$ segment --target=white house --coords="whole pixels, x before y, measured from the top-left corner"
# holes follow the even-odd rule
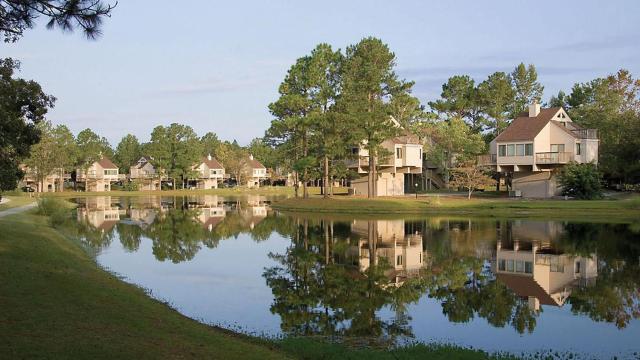
[[[570,162],[587,163],[592,162],[597,164],[599,140],[595,129],[585,129],[572,121],[564,109],[560,107],[547,108],[541,109],[539,104],[535,103],[529,106],[529,111],[517,118],[501,133],[490,143],[490,154],[479,158],[479,164],[488,166],[512,179],[512,189],[520,191],[522,196],[543,198],[557,195],[562,191],[557,184],[555,171]]]
[[[224,166],[209,154],[209,155],[205,157],[196,165],[192,168],[199,174],[195,180],[197,189],[216,189],[223,180],[224,179],[225,171]]]
[[[247,186],[250,188],[256,187],[260,187],[260,181],[267,179],[267,170],[265,166],[253,157],[253,155],[250,155],[246,167],[247,167],[246,171],[247,175]]]
[[[99,160],[92,163],[86,170],[80,168],[76,170],[76,182],[81,182],[85,184],[85,191],[96,191],[98,192],[111,190],[111,184],[120,180],[124,177],[124,175],[120,176],[118,168],[112,161],[102,155]]]
[[[405,194],[406,188],[410,188],[411,174],[421,174],[423,161],[423,146],[419,138],[412,134],[405,132],[404,134],[384,141],[381,146],[391,155],[385,158],[378,157],[377,162],[378,171],[376,181],[377,195],[382,196],[392,196]],[[362,195],[367,195],[368,189],[369,153],[363,144],[352,149],[352,153],[358,157],[354,160],[347,161],[347,167],[363,176],[351,182],[351,186],[355,194]],[[392,117],[390,126],[400,127],[400,124]]]
[[[150,163],[151,157],[142,156],[135,164],[130,167],[130,171],[129,176],[130,180],[138,181],[140,184],[140,190],[159,190],[161,183],[161,178],[155,167]]]

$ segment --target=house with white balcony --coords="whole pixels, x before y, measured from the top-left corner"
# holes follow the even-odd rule
[[[522,197],[544,198],[558,195],[562,192],[557,183],[556,175],[557,171],[570,162],[591,163],[597,164],[599,143],[597,130],[583,128],[571,120],[565,110],[561,107],[541,108],[538,103],[530,104],[528,112],[513,120],[511,124],[490,143],[490,154],[479,157],[479,164],[491,167],[511,181],[513,190],[520,193]]]
[[[114,183],[124,179],[124,175],[119,174],[118,166],[114,164],[111,160],[101,155],[100,159],[94,162],[85,169],[83,168],[76,169],[76,183],[83,183],[86,191],[94,191],[99,192],[111,190],[111,185]]]
[[[194,165],[193,170],[197,173],[197,177],[193,180],[197,189],[217,189],[224,178],[225,174],[225,170],[222,164],[219,162],[209,154],[209,155],[203,158],[198,164]]]
[[[377,175],[375,180],[377,196],[391,196],[402,195],[412,189],[413,179],[422,173],[423,157],[423,146],[419,138],[412,134],[405,132],[404,134],[386,140],[381,144],[388,156],[376,158],[377,166]],[[358,147],[351,149],[355,159],[347,161],[347,167],[362,176],[358,179],[351,181],[351,187],[354,194],[359,195],[367,195],[368,191],[369,154],[364,143]],[[393,126],[400,126],[395,119],[391,118]]]
[[[132,181],[137,181],[140,185],[139,190],[160,190],[161,186],[161,173],[155,168],[151,162],[151,158],[143,155],[135,164],[130,167],[129,178]]]
[[[252,188],[256,187],[260,187],[260,183],[268,178],[267,171],[266,167],[252,156],[251,154],[248,161],[246,165],[247,183],[247,187]]]

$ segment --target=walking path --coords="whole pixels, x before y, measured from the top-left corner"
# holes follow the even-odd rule
[[[37,202],[34,202],[23,206],[12,208],[6,210],[0,211],[0,218],[11,215],[23,212],[33,208],[37,206]]]

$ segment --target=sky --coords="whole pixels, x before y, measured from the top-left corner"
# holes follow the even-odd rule
[[[89,127],[115,145],[128,132],[147,142],[153,127],[176,122],[189,125],[200,135],[213,130],[220,138],[246,144],[253,138],[263,136],[271,120],[267,105],[277,99],[278,86],[295,60],[307,54],[319,43],[324,42],[342,50],[365,37],[375,36],[387,43],[397,57],[397,72],[401,77],[415,82],[414,93],[424,104],[438,98],[443,83],[453,75],[467,74],[479,82],[495,71],[510,71],[521,62],[535,65],[545,90],[543,101],[561,90],[569,91],[573,84],[614,73],[621,68],[629,69],[635,77],[640,77],[640,1],[572,1],[476,1],[346,1],[209,1],[120,0],[111,18],[105,20],[102,36],[96,41],[86,40],[80,32],[68,33],[46,30],[42,21],[15,44],[0,43],[0,57],[12,57],[21,61],[19,77],[37,80],[46,92],[57,97],[56,107],[47,116],[54,124],[65,124],[75,133]]]

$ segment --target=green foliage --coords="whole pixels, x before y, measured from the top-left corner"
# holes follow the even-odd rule
[[[220,160],[224,157],[222,150],[223,144],[215,133],[211,132],[207,132],[207,133],[199,139],[202,145],[202,157],[210,155]]]
[[[30,147],[39,141],[40,133],[36,125],[44,120],[49,109],[53,107],[56,98],[44,93],[38,83],[14,77],[14,72],[19,69],[19,62],[9,58],[0,60],[0,120],[0,170],[0,191],[15,189],[17,182],[22,176],[19,166],[20,162],[29,155]]]
[[[125,135],[118,144],[115,151],[114,159],[119,168],[119,172],[125,174],[129,172],[130,168],[142,155],[141,146],[136,136],[129,134]]]
[[[569,114],[574,121],[584,127],[597,129],[600,141],[599,146],[599,166],[609,180],[630,183],[640,183],[640,79],[635,79],[627,70],[620,70],[616,74],[603,78],[593,80],[587,83],[574,85],[568,101],[571,107]]]
[[[151,163],[158,169],[165,172],[173,181],[175,190],[177,180],[181,178],[181,183],[196,173],[192,170],[192,166],[200,160],[202,155],[202,145],[194,130],[189,126],[173,123],[167,127],[159,126],[153,129],[148,147],[149,156],[152,158]]]
[[[563,189],[563,194],[580,199],[590,200],[600,198],[602,197],[602,177],[600,172],[595,165],[591,163],[581,164],[573,162],[566,165],[559,174],[559,182]]]
[[[525,66],[524,63],[520,63],[513,71],[510,76],[515,94],[514,105],[511,113],[512,118],[516,118],[520,113],[526,109],[528,104],[535,102],[540,103],[542,96],[544,87],[539,83],[537,81],[537,72],[534,65]]]
[[[515,100],[515,90],[513,89],[510,76],[503,72],[497,72],[492,74],[484,81],[478,85],[479,97],[483,110],[489,117],[487,129],[492,132],[494,137],[506,128],[508,124],[506,119],[508,119]]]
[[[90,129],[87,128],[78,133],[76,140],[76,144],[78,156],[77,159],[77,166],[81,168],[86,168],[96,161],[100,160],[101,156],[109,158],[113,158],[113,150],[107,139],[98,135]]]
[[[42,215],[47,216],[51,225],[55,227],[60,225],[64,223],[70,216],[70,205],[65,201],[60,199],[54,198],[42,198],[38,200],[38,214]]]
[[[64,31],[71,31],[75,28],[80,28],[88,39],[95,39],[101,34],[100,29],[104,17],[109,17],[117,2],[113,5],[104,5],[101,1],[89,0],[7,0],[0,3],[0,31],[4,38],[4,42],[14,42],[21,38],[25,30],[33,28],[36,21],[40,16],[47,19],[46,27],[50,29],[57,27]]]

